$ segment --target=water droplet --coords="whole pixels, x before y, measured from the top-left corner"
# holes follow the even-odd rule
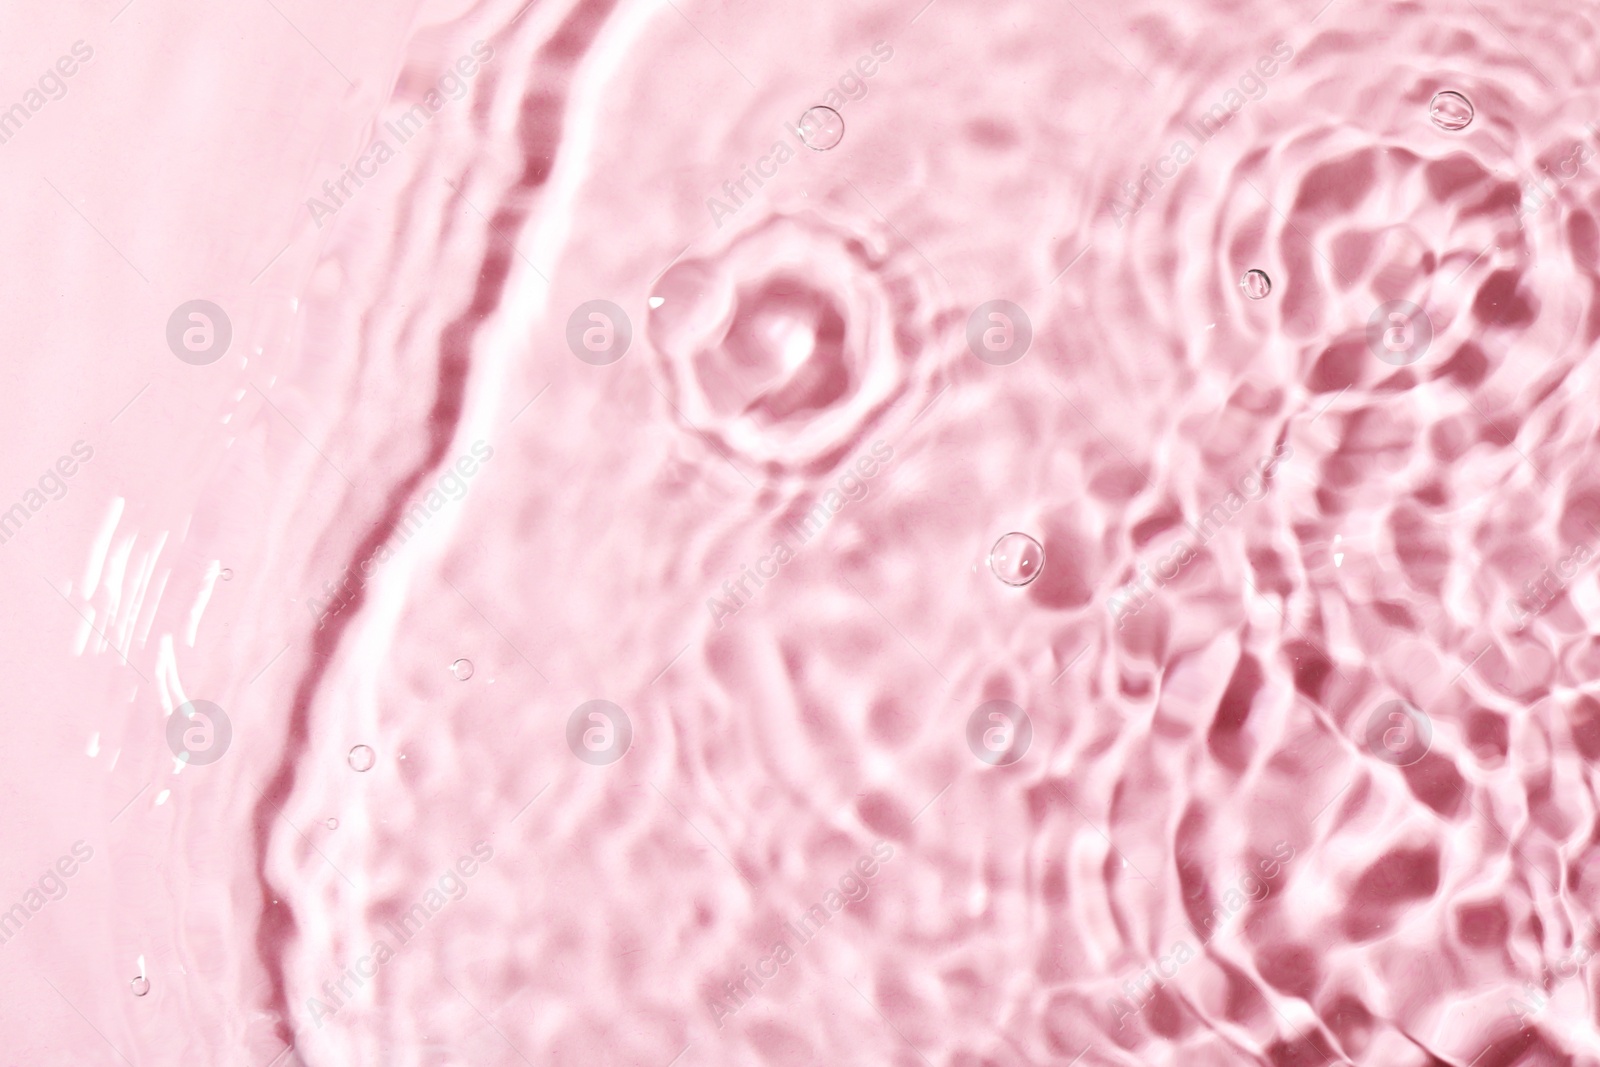
[[[455,678],[462,681],[470,679],[473,675],[474,671],[474,667],[472,663],[469,659],[461,658],[453,662],[451,666],[451,671]]]
[[[1463,94],[1450,90],[1438,92],[1432,99],[1429,112],[1436,127],[1449,131],[1458,131],[1469,125],[1474,116],[1473,106]]]
[[[1004,583],[1014,586],[1024,586],[1033,581],[1042,570],[1044,559],[1044,550],[1038,541],[1026,534],[1018,532],[1004,534],[995,544],[989,556],[989,564],[994,574]]]
[[[140,975],[133,978],[130,982],[130,989],[135,996],[144,997],[149,991],[150,987],[150,983],[145,976]]]
[[[232,579],[233,575],[231,568],[222,568],[219,575],[223,581],[229,581]]]
[[[349,765],[358,772],[364,772],[372,768],[376,761],[375,751],[371,747],[364,745],[356,745],[349,751],[348,758]]]
[[[844,125],[842,117],[836,110],[825,106],[817,106],[809,109],[801,117],[798,129],[799,134],[806,145],[814,150],[823,151],[835,147],[842,139],[844,132]]]
[[[337,818],[330,817],[326,821],[327,828],[331,830],[336,830],[339,825]]]
[[[1242,276],[1239,284],[1247,297],[1253,300],[1259,300],[1264,298],[1271,292],[1271,281],[1269,277],[1264,271],[1257,269],[1250,269]]]

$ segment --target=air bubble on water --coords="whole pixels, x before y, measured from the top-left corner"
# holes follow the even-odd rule
[[[143,997],[148,993],[150,988],[150,983],[148,979],[141,974],[133,978],[130,982],[130,988],[134,996]]]
[[[453,662],[451,666],[451,672],[456,679],[463,681],[470,679],[473,675],[474,671],[474,667],[471,661],[465,658],[460,658]]]
[[[336,830],[339,825],[337,818],[330,817],[326,821],[327,828],[331,830]]]
[[[233,575],[231,568],[222,568],[219,574],[220,578],[225,581],[229,581],[232,579]]]
[[[1452,90],[1446,90],[1438,93],[1433,97],[1430,106],[1430,113],[1433,123],[1441,129],[1448,131],[1458,131],[1469,125],[1474,116],[1473,106],[1463,94]]]
[[[1246,296],[1253,300],[1259,300],[1264,298],[1271,292],[1271,281],[1269,277],[1264,271],[1257,269],[1250,269],[1242,277],[1239,284]]]
[[[808,109],[801,117],[798,129],[801,138],[806,145],[814,150],[823,151],[835,147],[842,139],[844,132],[844,125],[842,117],[837,111],[829,107],[820,105]]]
[[[377,760],[374,750],[366,745],[356,745],[350,750],[347,758],[350,766],[358,772],[364,772],[372,768]]]
[[[1004,535],[996,542],[989,556],[989,566],[998,579],[1011,586],[1024,586],[1035,580],[1042,570],[1044,559],[1044,550],[1038,541],[1025,533],[1012,532]]]

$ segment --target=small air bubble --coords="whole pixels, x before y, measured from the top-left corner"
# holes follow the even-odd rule
[[[800,119],[798,131],[804,143],[813,150],[822,151],[830,149],[839,144],[844,134],[844,125],[842,117],[836,110],[825,106],[815,106],[805,112]]]
[[[339,825],[338,819],[330,817],[326,821],[327,828],[331,830],[336,830]]]
[[[1044,561],[1044,550],[1038,541],[1026,534],[1018,532],[1012,532],[1004,535],[996,542],[989,555],[989,565],[994,574],[1003,582],[1012,586],[1024,586],[1033,581],[1041,572]]]
[[[141,975],[133,978],[130,982],[130,989],[135,996],[142,997],[148,993],[150,988],[150,983],[146,977]]]
[[[1247,297],[1253,300],[1259,300],[1264,298],[1271,292],[1271,281],[1269,277],[1264,271],[1257,269],[1251,269],[1244,274],[1240,281],[1241,288]]]
[[[234,575],[230,568],[222,568],[219,575],[222,581],[230,581]]]
[[[462,681],[466,681],[472,677],[474,672],[474,667],[471,661],[465,658],[455,660],[451,666],[451,672],[455,678]]]
[[[371,747],[364,745],[357,745],[350,750],[348,756],[349,765],[358,772],[364,772],[372,768],[376,761],[375,751]]]
[[[1430,112],[1433,123],[1441,129],[1448,131],[1458,131],[1469,125],[1474,117],[1474,110],[1472,104],[1463,94],[1449,90],[1438,92],[1431,100]]]

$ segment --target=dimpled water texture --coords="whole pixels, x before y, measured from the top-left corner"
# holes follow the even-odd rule
[[[217,5],[110,0],[0,10],[0,182],[7,196],[0,527],[9,734],[0,750],[0,1043],[6,1065],[840,1067],[1599,1066],[1600,742],[1599,12],[1554,0],[1071,3],[874,0],[797,5],[599,0],[278,0]]]

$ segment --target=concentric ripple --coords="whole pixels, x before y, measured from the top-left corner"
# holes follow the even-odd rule
[[[730,453],[771,469],[814,470],[858,446],[864,435],[882,425],[910,394],[920,393],[934,371],[934,360],[923,357],[930,339],[928,281],[914,263],[882,237],[863,237],[860,231],[815,214],[770,217],[733,237],[719,251],[675,263],[656,283],[647,331],[674,407],[693,430],[707,434]]]

